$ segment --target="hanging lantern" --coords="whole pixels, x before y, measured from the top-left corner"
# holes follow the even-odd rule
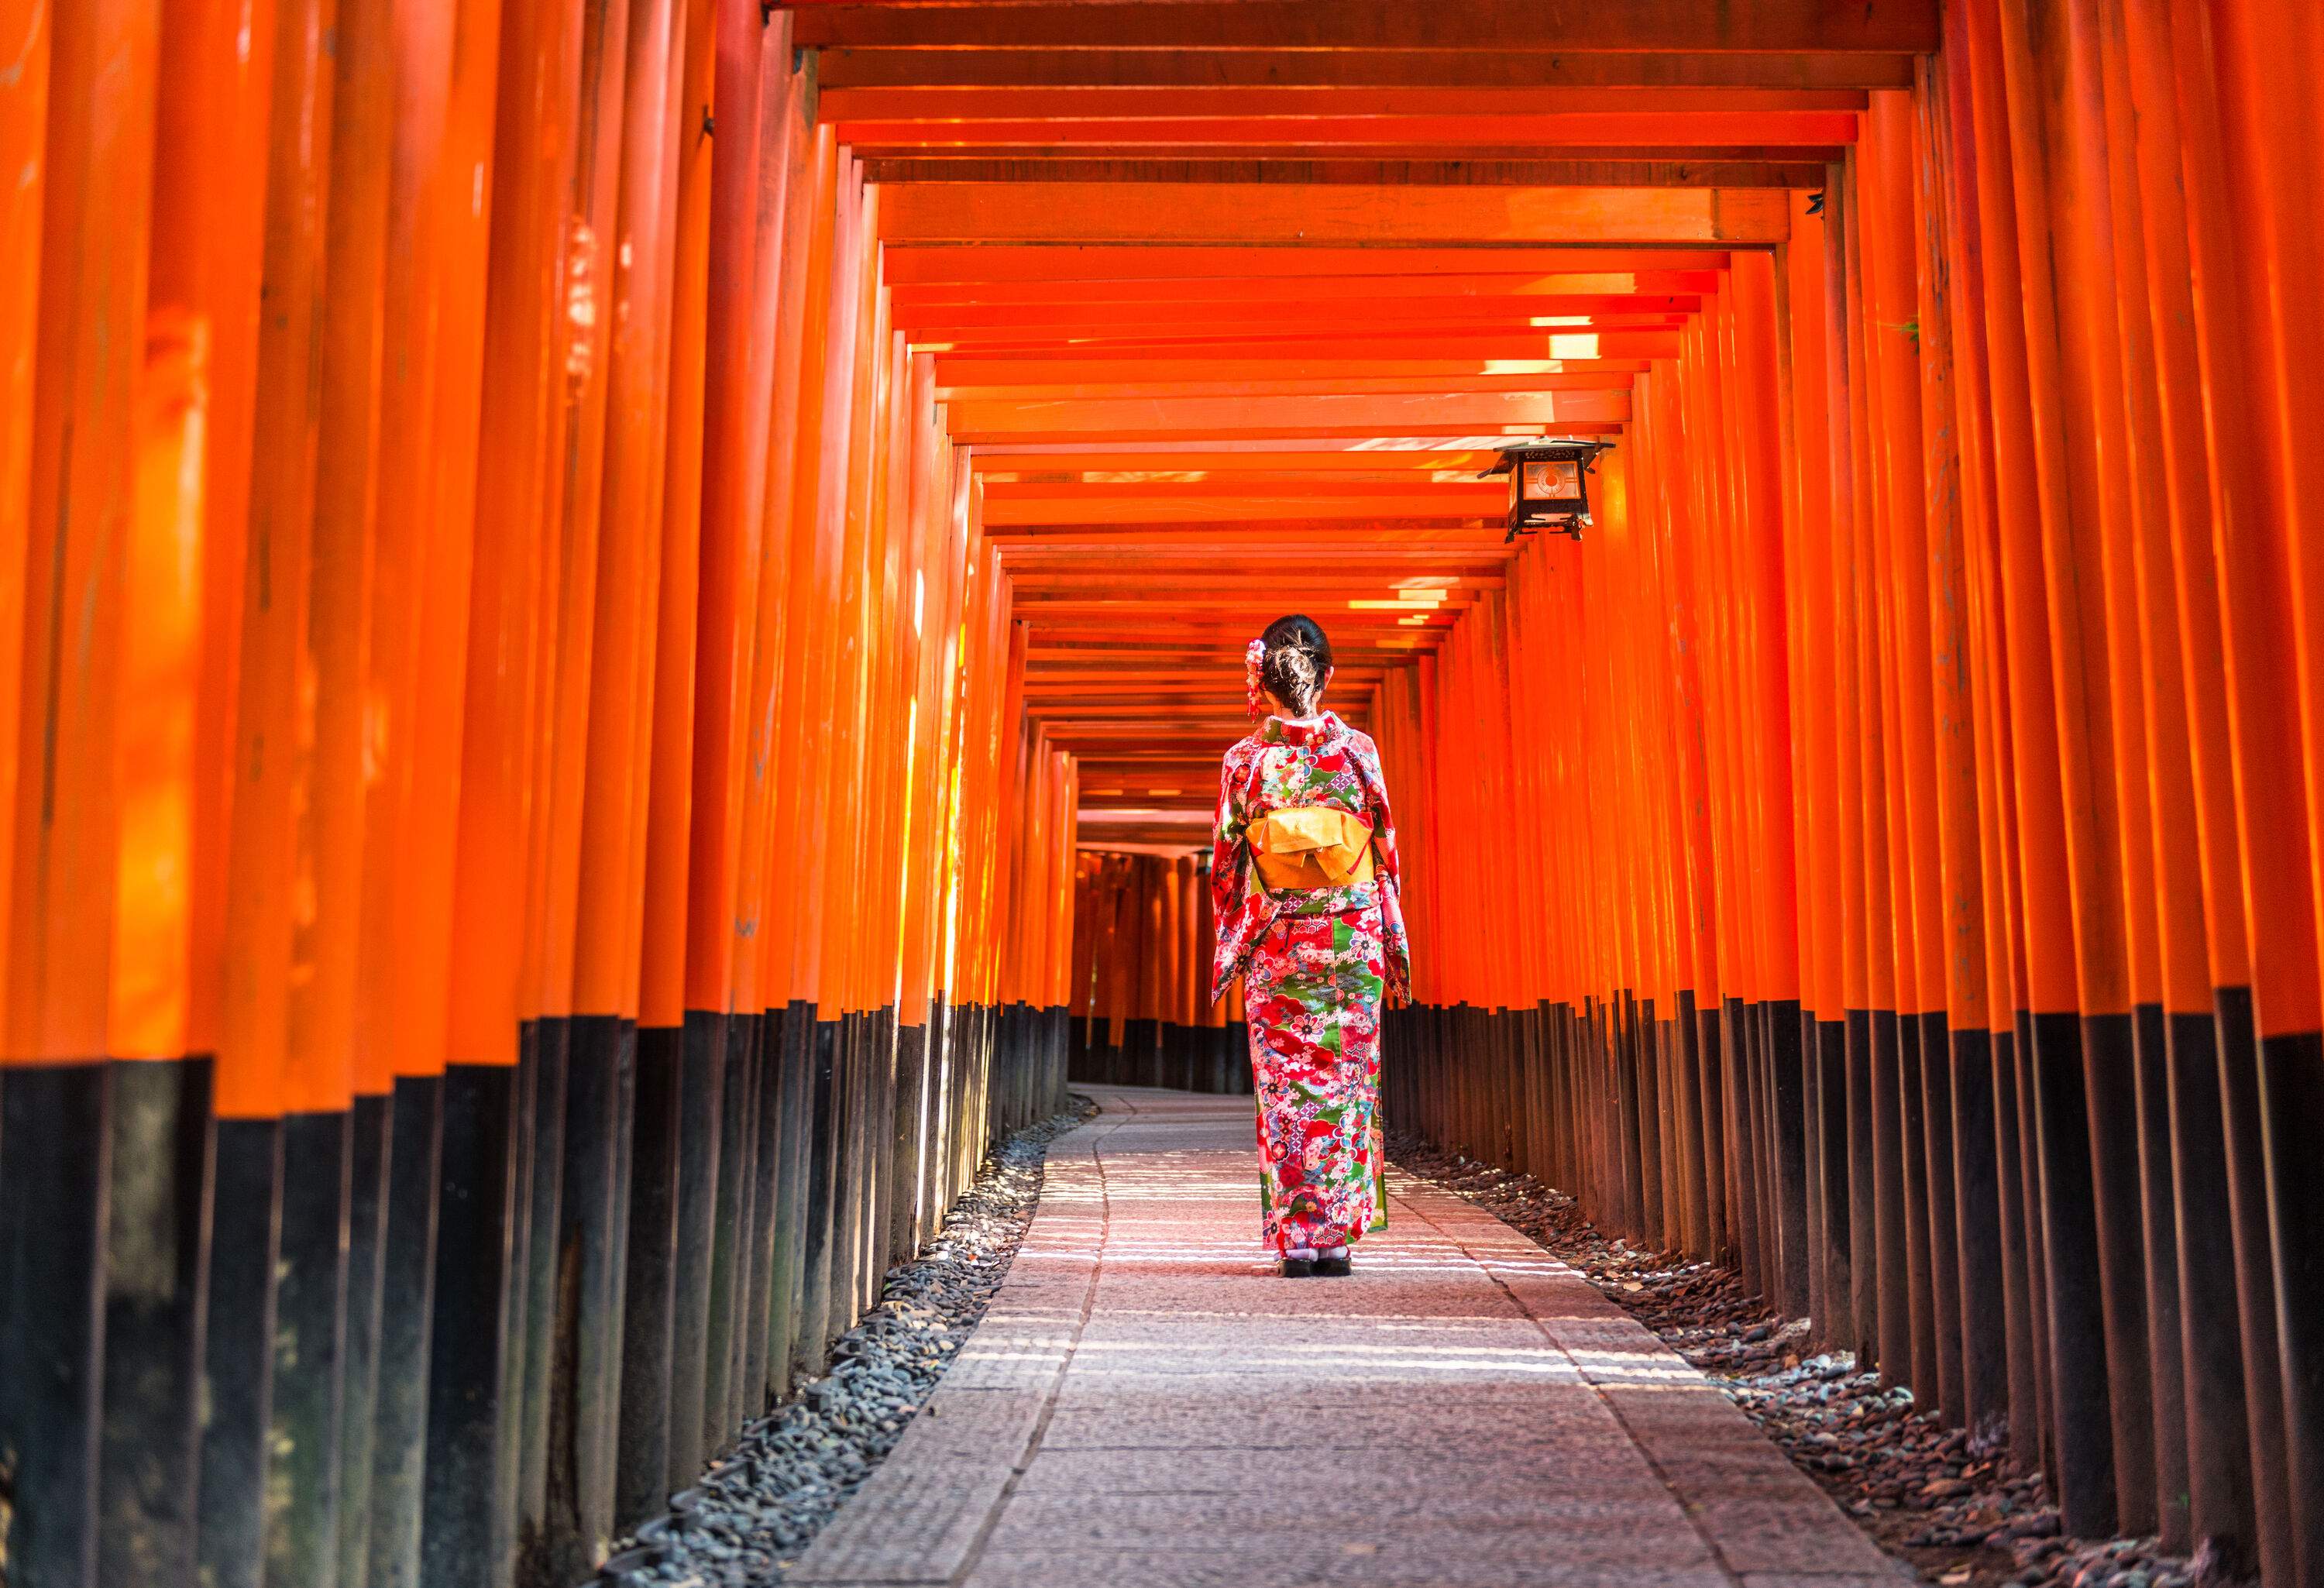
[[[1480,479],[1507,474],[1510,486],[1507,516],[1508,540],[1545,529],[1580,540],[1582,528],[1592,524],[1586,482],[1598,455],[1614,443],[1595,440],[1546,439],[1501,448],[1498,464],[1480,474]]]

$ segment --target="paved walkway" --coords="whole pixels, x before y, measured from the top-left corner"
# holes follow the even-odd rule
[[[966,1584],[975,1588],[1323,1583],[1443,1588],[1665,1584],[1677,1588],[1895,1588],[1900,1574],[1714,1388],[1576,1274],[1489,1215],[1434,1187],[1395,1177],[1389,1228],[1364,1242],[1350,1279],[1283,1281],[1259,1256],[1250,1099],[1090,1087],[1105,1112],[1053,1144],[1037,1220],[985,1320],[887,1461],[787,1579],[812,1584]]]

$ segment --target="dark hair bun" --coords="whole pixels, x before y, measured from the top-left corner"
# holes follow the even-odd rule
[[[1289,614],[1275,620],[1261,634],[1264,653],[1260,669],[1261,681],[1269,692],[1301,716],[1313,716],[1320,701],[1325,678],[1333,664],[1330,642],[1319,625],[1304,614]]]

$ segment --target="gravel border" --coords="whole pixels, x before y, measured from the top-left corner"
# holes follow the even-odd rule
[[[1005,1140],[948,1213],[940,1235],[918,1259],[888,1272],[880,1305],[833,1346],[831,1373],[801,1384],[792,1399],[746,1426],[734,1449],[714,1461],[696,1486],[673,1498],[671,1512],[640,1528],[638,1537],[617,1548],[596,1580],[600,1583],[733,1588],[777,1583],[890,1450],[974,1329],[1012,1262],[1039,1199],[1048,1142],[1097,1113],[1095,1105],[1076,1094],[1075,1108]]]
[[[1909,1388],[1882,1388],[1877,1372],[1858,1371],[1850,1352],[1808,1353],[1808,1320],[1782,1318],[1729,1269],[1674,1253],[1650,1251],[1597,1230],[1573,1198],[1532,1178],[1441,1150],[1417,1138],[1391,1131],[1386,1145],[1395,1166],[1490,1212],[1578,1271],[1706,1375],[1891,1556],[1942,1588],[2054,1585],[2065,1588],[2209,1588],[2230,1581],[2206,1551],[2192,1561],[2163,1554],[2155,1538],[2065,1539],[2042,1475],[1914,1410]]]

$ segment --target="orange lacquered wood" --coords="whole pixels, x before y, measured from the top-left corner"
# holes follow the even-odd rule
[[[1776,261],[1767,254],[1745,259],[1735,277],[1739,406],[1736,411],[1744,446],[1738,486],[1752,495],[1753,540],[1743,547],[1738,594],[1747,594],[1756,688],[1745,708],[1751,718],[1757,793],[1754,813],[1759,888],[1756,914],[1760,999],[1787,1001],[1802,997],[1802,915],[1796,854],[1790,636],[1786,605],[1784,394],[1779,365],[1779,283]]]
[[[29,494],[38,338],[51,45],[51,12],[42,0],[13,0],[0,14],[0,36],[15,41],[17,70],[0,89],[0,169],[21,172],[20,180],[0,198],[0,233],[19,241],[0,258],[0,809],[9,822],[0,846],[0,1063],[13,1053],[16,1028],[12,1005],[16,799],[23,763],[19,735],[29,526]]]
[[[5,1051],[12,1059],[92,1060],[106,1053],[117,837],[113,761],[120,642],[129,591],[116,549],[134,518],[138,367],[144,357],[144,276],[149,219],[158,19],[149,5],[119,3],[82,8],[51,22],[37,346],[33,369],[24,633],[23,712],[18,725],[10,974]]]
[[[397,981],[413,971],[419,945],[401,939],[421,878],[442,872],[447,857],[418,841],[416,771],[424,732],[419,708],[422,614],[431,578],[443,577],[430,559],[429,515],[422,505],[431,472],[426,467],[383,467],[375,474],[365,686],[367,697],[360,928],[353,1029],[357,1091],[369,1094],[391,1087],[398,1073],[425,1073],[425,1056],[398,1052],[397,1039],[411,1032],[409,989]],[[383,42],[392,102],[378,334],[382,348],[395,347],[397,357],[381,359],[377,373],[375,457],[390,460],[424,455],[436,406],[436,366],[442,351],[432,306],[441,283],[429,268],[438,257],[440,200],[429,189],[442,179],[436,141],[447,113],[451,80],[448,43],[457,13],[413,14],[397,7]]]
[[[1856,131],[1849,109],[1539,110],[1490,108],[1483,104],[1436,114],[1418,107],[1385,113],[1349,114],[1337,105],[1317,106],[1295,120],[1242,114],[1172,115],[1166,106],[1125,106],[1118,97],[1113,115],[1042,118],[1014,104],[979,106],[942,116],[905,117],[862,114],[862,107],[829,107],[843,138],[868,153],[964,153],[987,149],[1038,148],[1047,151],[1130,150],[1154,154],[1201,152],[1222,145],[1243,152],[1274,145],[1302,152],[1377,148],[1518,151],[1564,147],[1829,146],[1848,143]]]
[[[2168,546],[2158,550],[2152,525],[2142,537],[2141,597],[2150,635],[2149,740],[2158,782],[2152,821],[2163,894],[2162,941],[2166,1007],[2181,1011],[2190,995],[2209,1008],[2212,988],[2248,985],[2250,975],[2244,911],[2229,894],[2243,865],[2235,817],[2234,749],[2228,732],[2227,654],[2218,595],[2220,574],[2212,538],[2210,458],[2203,448],[2162,448],[2165,488],[2162,530]],[[2137,104],[2135,157],[2162,430],[2168,436],[2200,436],[2205,429],[2204,380],[2194,285],[2194,242],[2182,184],[2188,144],[2181,134],[2169,19],[2149,6],[2126,8],[2126,95]]]
[[[2122,905],[2111,882],[2119,840],[2111,781],[2114,748],[2106,664],[2102,582],[2076,575],[2100,563],[2099,476],[2089,436],[2052,425],[2034,425],[2032,457],[2046,589],[2057,781],[2031,783],[2036,800],[2053,791],[2060,803],[2061,870],[2056,881],[2073,948],[2074,1008],[2086,1014],[2126,1012],[2130,992]],[[2009,123],[2017,206],[2028,394],[2034,414],[2053,414],[2070,401],[2089,411],[2102,378],[2081,293],[2097,268],[2088,217],[2078,209],[2079,176],[2063,141],[2067,111],[2026,42],[2022,9],[2006,3],[2000,7],[2000,53],[2009,86]],[[2045,155],[2045,129],[2058,153]]]
[[[713,140],[693,117],[694,109],[710,103],[715,42],[712,0],[687,0],[675,20],[673,115],[677,117],[672,317],[669,337],[664,494],[659,509],[662,540],[651,728],[651,770],[647,800],[638,1019],[641,1026],[670,1029],[682,1023],[686,1002],[697,608],[699,593],[701,473]]]
[[[2005,638],[2006,698],[1996,706],[1995,720],[2008,725],[2011,765],[2002,824],[2015,837],[2015,864],[2010,868],[2020,961],[2015,981],[2018,1012],[2070,1012],[2077,1007],[2065,873],[2063,824],[2052,792],[2058,786],[2056,734],[2049,701],[2052,660],[2043,600],[2024,321],[2022,316],[1988,311],[1984,323],[1993,446],[1998,627]],[[1971,120],[1978,171],[1994,178],[1978,184],[1983,288],[1987,306],[2018,302],[2024,289],[2020,265],[2019,216],[2008,171],[2009,136],[1997,22],[1990,14],[1972,8],[1967,39],[1976,89]]]
[[[122,800],[111,1040],[115,1057],[165,1057],[215,1046],[226,844],[222,827],[232,782],[224,743],[237,636],[263,183],[251,182],[231,196],[199,180],[204,162],[239,144],[263,164],[272,56],[270,16],[251,14],[248,49],[236,35],[244,18],[194,5],[163,16],[153,130],[152,212],[147,287],[145,371],[139,397],[137,511],[124,560],[136,618],[124,636],[122,719],[117,749]],[[13,668],[22,609],[7,619]],[[39,73],[43,40],[33,36],[28,68]],[[6,603],[27,594],[12,578]],[[31,217],[26,236],[40,237],[39,217]],[[19,256],[37,268],[38,248]],[[10,568],[23,572],[21,544]],[[21,416],[32,419],[29,390]]]
[[[1071,48],[964,46],[936,51],[902,47],[856,47],[820,52],[822,78],[834,91],[868,88],[951,92],[992,88],[1129,88],[1201,92],[1334,93],[1454,91],[1462,95],[1560,92],[1651,88],[1674,92],[1693,88],[1819,90],[1911,86],[1911,56],[1886,51],[1673,51],[1615,49],[1480,50],[1470,40],[1451,47],[1390,50]]]
[[[1887,703],[1891,878],[1895,909],[1896,1010],[1901,1014],[1942,1011],[1945,994],[1941,823],[1936,798],[1928,497],[1922,388],[1931,363],[1918,336],[1923,307],[1917,291],[1913,117],[1909,96],[1889,93],[1874,96],[1859,170],[1860,229],[1866,257],[1868,331],[1877,496],[1873,510],[1879,547]]]
[[[1928,549],[1933,771],[1928,798],[1934,808],[1940,873],[1932,948],[1941,959],[1941,985],[1933,985],[1952,1031],[1985,1030],[1991,1020],[1980,751],[1977,703],[1987,656],[1978,550],[1987,529],[1983,505],[1982,415],[1964,410],[1956,331],[1962,319],[1953,300],[1963,283],[1954,265],[1957,216],[1949,106],[1941,78],[1916,97],[1914,162],[1918,323],[1922,353],[1920,405]]]
[[[804,45],[1054,48],[1127,47],[1185,49],[1194,40],[1204,51],[1360,51],[1470,47],[1489,35],[1508,50],[1557,51],[1575,45],[1573,24],[1563,13],[1510,13],[1492,0],[1445,0],[1423,11],[1384,0],[1254,10],[1233,0],[1187,0],[1172,7],[1090,5],[1073,0],[1006,6],[908,7],[813,0],[800,8],[800,42]],[[1937,45],[1936,7],[1926,1],[1841,14],[1811,0],[1739,0],[1709,12],[1687,0],[1637,0],[1618,14],[1594,18],[1588,42],[1603,51],[1930,50]]]
[[[305,1110],[343,1109],[356,1094],[376,1096],[392,1090],[392,1072],[375,1048],[357,1051],[366,815],[365,724],[374,594],[384,304],[395,110],[391,10],[341,7],[333,17],[329,207],[325,238],[323,320],[316,357],[323,375],[318,431],[309,645],[314,694],[313,762],[309,789],[300,814],[300,862],[311,899],[294,926],[287,1047],[297,1091],[286,1106]]]
[[[1705,272],[1724,269],[1727,255],[1718,249],[1531,246],[1507,240],[1489,253],[1463,247],[1404,247],[1390,256],[1361,246],[1309,245],[1288,249],[1248,245],[1146,246],[1116,244],[957,245],[902,244],[890,237],[888,276],[900,292],[918,289],[956,296],[995,285],[1005,296],[1031,283],[1088,282],[1096,291],[1138,293],[1141,283],[1173,283],[1160,291],[1193,291],[1203,282],[1249,280],[1308,283],[1276,289],[1296,292],[1348,278],[1378,278],[1391,258],[1399,280],[1453,277],[1454,285],[1488,279],[1548,278],[1583,272]]]
[[[124,596],[133,611],[122,634],[115,752],[118,826],[107,1040],[112,1057],[171,1059],[189,1051],[189,1011],[193,974],[189,883],[194,867],[196,787],[203,771],[197,759],[196,715],[205,642],[201,556],[204,531],[203,440],[209,406],[207,327],[173,308],[148,311],[138,396],[134,509],[122,558]]]
[[[618,219],[602,254],[609,318],[601,512],[576,898],[576,926],[571,1011],[636,1018],[639,1011],[639,924],[643,913],[646,808],[650,780],[663,533],[659,508],[665,492],[672,251],[675,236],[679,116],[672,104],[682,10],[673,0],[636,0],[627,32]]]
[[[1946,135],[1941,156],[1947,177],[1945,226],[1960,439],[1964,582],[1968,591],[1969,709],[1978,775],[1978,839],[1982,894],[1986,1025],[1995,1034],[2014,1030],[2021,976],[2006,657],[1997,540],[1996,454],[1987,352],[1982,156],[1978,143],[1978,107],[1969,90],[1969,23],[1965,12],[1949,17]],[[1975,993],[1963,988],[1961,1008],[1974,1008]]]
[[[1782,193],[1743,189],[1316,188],[1277,189],[1226,182],[1157,192],[1146,202],[1125,206],[1102,184],[992,184],[973,182],[903,188],[886,217],[884,236],[896,242],[1004,244],[1034,241],[1072,243],[1434,245],[1516,238],[1591,245],[1667,242],[1764,244],[1781,241],[1788,220]]]
[[[324,37],[335,25],[330,0],[305,0],[278,12],[264,245],[264,300],[276,309],[262,318],[258,349],[250,527],[244,600],[217,1099],[221,1117],[262,1117],[345,1106],[345,1079],[326,1078],[290,1044],[293,990],[304,984],[295,941],[313,906],[309,871],[315,855],[300,821],[317,794],[315,703],[305,688],[316,662],[310,628],[317,568],[315,511],[319,419],[311,395],[320,376],[331,136],[334,74]]]
[[[818,579],[818,595],[827,603],[819,669],[820,767],[813,821],[802,855],[802,883],[819,911],[810,941],[815,957],[807,985],[822,1020],[836,1020],[850,1009],[853,934],[858,926],[855,891],[862,862],[857,789],[868,702],[861,692],[863,582],[869,532],[866,512],[874,351],[867,322],[876,315],[874,248],[865,212],[866,195],[850,161],[844,161],[840,177],[840,218],[834,244],[831,282],[832,327],[825,359],[824,445],[817,503],[832,559],[826,580]]]
[[[742,402],[733,466],[741,470],[740,509],[759,520],[758,550],[746,596],[756,607],[737,747],[741,759],[731,915],[722,928],[731,937],[733,1008],[749,1012],[779,1006],[787,998],[787,969],[770,974],[780,962],[772,919],[770,851],[775,780],[791,762],[776,738],[790,609],[789,575],[793,550],[792,439],[784,429],[786,409],[795,411],[801,372],[796,357],[798,338],[780,330],[797,309],[806,263],[799,211],[813,141],[804,123],[803,86],[788,69],[788,35],[779,32],[762,42],[757,60],[761,78],[754,96],[760,146],[748,257],[757,276],[745,300]]]
[[[713,105],[731,135],[712,139],[710,188],[710,274],[706,321],[702,508],[687,930],[687,1007],[724,1013],[735,1007],[735,917],[750,909],[737,895],[744,831],[746,762],[759,621],[766,449],[762,439],[773,348],[755,344],[752,332],[761,300],[772,300],[779,261],[760,259],[761,31],[745,7],[714,6],[715,62]]]
[[[561,364],[562,448],[552,459],[557,511],[541,527],[554,547],[554,577],[537,641],[540,669],[534,732],[539,764],[529,913],[531,933],[520,1010],[524,1018],[572,1014],[578,934],[620,933],[613,922],[579,923],[578,897],[601,561],[610,331],[620,315],[616,256],[631,6],[616,4],[584,8],[575,91],[577,123],[572,184],[563,222],[566,283],[555,342]]]
[[[2107,531],[2107,603],[2114,707],[2120,745],[2116,771],[2126,862],[2120,877],[2129,921],[2133,1002],[2197,1015],[2210,1008],[2192,771],[2187,733],[2188,693],[2180,650],[2170,547],[2173,461],[2164,428],[2166,396],[2158,383],[2162,354],[2150,309],[2153,297],[2128,63],[2119,27],[2076,27],[2103,107],[2111,268],[2121,284],[2115,317],[2125,444],[2163,464],[2115,481],[2118,500]],[[2170,212],[2183,234],[2183,215],[2174,192],[2168,196]],[[2194,378],[2191,343],[2182,374]],[[2183,262],[2178,292],[2185,291]]]
[[[1803,1005],[1824,1021],[1843,1019],[1840,930],[1841,863],[1838,808],[1838,738],[1831,685],[1835,670],[1831,573],[1833,520],[1829,341],[1822,297],[1825,221],[1821,212],[1810,216],[1803,198],[1793,215],[1793,238],[1783,257],[1785,272],[1778,285],[1785,304],[1785,369],[1789,398],[1792,503],[1786,513],[1794,739],[1802,928]]]
[[[152,232],[148,292],[149,313],[184,315],[207,340],[200,468],[203,642],[193,752],[198,769],[194,795],[187,1043],[195,1051],[216,1051],[221,996],[234,734],[248,512],[265,183],[205,181],[200,173],[217,171],[262,171],[265,167],[272,97],[275,5],[219,4],[162,7],[160,86],[153,134]]]
[[[2290,261],[2310,256],[2315,239],[2299,233],[2314,203],[2304,152],[2282,146],[2282,128],[2301,125],[2301,103],[2280,101],[2287,72],[2301,68],[2312,18],[2294,10],[2216,6],[2208,31],[2187,20],[2181,48],[2189,69],[2209,60],[2217,78],[2182,88],[2181,102],[2205,113],[2187,125],[2190,238],[2194,240],[2218,539],[2222,551],[2221,617],[2227,632],[2246,854],[2243,877],[2256,1014],[2262,1035],[2315,1031],[2324,1021],[2318,985],[2312,746],[2301,756],[2297,724],[2312,721],[2312,684],[2303,698],[2298,659],[2315,651],[2315,585],[2309,548],[2310,448],[2291,427],[2311,411],[2311,384],[2290,365],[2309,334],[2288,294]],[[2255,246],[2228,245],[2246,226]],[[2197,177],[2214,180],[2209,191],[2190,185]]]
[[[392,918],[393,968],[383,998],[392,1011],[391,1060],[400,1076],[440,1075],[450,1048],[456,868],[466,706],[466,679],[485,376],[491,244],[498,207],[493,176],[501,60],[501,0],[466,0],[450,16],[423,5],[398,12],[399,141],[394,192],[413,200],[391,199],[391,225],[409,217],[415,230],[412,294],[402,342],[390,319],[390,342],[413,355],[389,365],[389,382],[412,377],[412,401],[387,404],[382,456],[425,459],[419,468],[383,474],[381,522],[392,525],[402,518],[390,492],[411,485],[409,508],[419,522],[410,709],[404,732],[410,749],[402,831],[383,836],[366,878],[390,868],[406,881]],[[401,415],[414,408],[410,430],[400,433]],[[438,63],[447,70],[436,98]],[[404,257],[392,238],[391,261]]]
[[[775,832],[795,873],[786,891],[793,900],[777,928],[778,941],[788,941],[788,998],[816,1002],[823,935],[820,885],[825,858],[819,822],[829,754],[829,672],[834,645],[825,638],[836,599],[840,549],[836,520],[825,510],[823,490],[832,448],[825,416],[845,400],[834,383],[853,367],[851,360],[834,355],[829,310],[844,271],[836,220],[842,173],[837,147],[826,132],[817,131],[810,163],[812,200],[804,216],[798,317],[802,360],[791,437],[798,451],[791,471],[792,593],[785,638],[784,698],[785,743],[803,775],[781,780],[777,792]],[[782,321],[790,325],[792,309],[783,308]]]
[[[913,547],[914,575],[899,620],[910,624],[909,732],[903,855],[905,892],[900,924],[899,1020],[908,1026],[923,1024],[936,991],[937,927],[943,895],[942,853],[944,745],[943,684],[950,654],[951,630],[944,619],[952,601],[951,451],[936,406],[933,360],[923,355],[911,361],[908,419],[909,473],[905,510]],[[1082,888],[1077,871],[1072,888]]]
[[[580,7],[567,0],[509,0],[503,39],[494,164],[484,380],[492,400],[482,406],[454,886],[447,1055],[451,1063],[505,1066],[517,1061],[520,1021],[533,1010],[525,982],[542,898],[537,840],[543,633],[554,623],[564,470],[566,405],[562,400],[568,256],[562,224],[573,190],[573,86],[580,69]]]
[[[1846,511],[1836,539],[1835,596],[1847,646],[1840,660],[1847,682],[1841,717],[1844,750],[1841,809],[1851,814],[1842,837],[1849,885],[1843,898],[1847,941],[1849,1008],[1892,1011],[1897,1007],[1891,900],[1882,677],[1878,663],[1878,632],[1871,504],[1877,483],[1873,466],[1863,307],[1862,250],[1857,242],[1857,208],[1853,179],[1844,173],[1831,193],[1836,213],[1827,226],[1838,243],[1830,290],[1847,356],[1832,418],[1843,448],[1835,447],[1835,466],[1845,464]]]
[[[781,272],[775,308],[776,355],[767,434],[766,535],[783,537],[783,548],[766,556],[770,569],[780,559],[786,580],[780,654],[769,658],[779,692],[768,701],[775,765],[797,770],[798,776],[779,771],[769,805],[767,842],[770,855],[798,856],[811,757],[807,711],[816,652],[808,643],[820,619],[808,594],[817,555],[818,520],[812,505],[819,445],[803,421],[821,411],[824,372],[817,365],[830,260],[830,215],[836,146],[802,125],[788,127],[782,208],[779,217]],[[812,919],[812,907],[800,891],[770,870],[763,917],[760,990],[769,1008],[801,996],[801,940]],[[804,116],[798,84],[785,88],[785,118]]]

